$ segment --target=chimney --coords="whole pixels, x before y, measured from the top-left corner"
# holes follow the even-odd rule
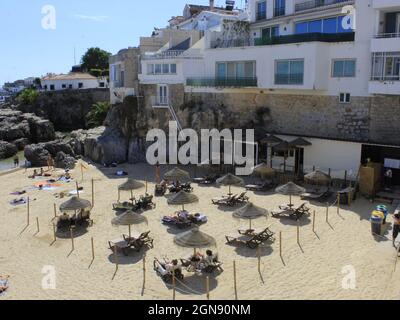
[[[215,1],[214,0],[210,0],[209,3],[210,11],[214,11],[215,5]]]

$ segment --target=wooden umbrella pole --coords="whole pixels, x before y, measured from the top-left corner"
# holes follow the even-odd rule
[[[329,223],[329,204],[327,204],[326,211],[326,222]]]
[[[77,181],[76,180],[76,185],[77,197],[79,198],[80,197],[79,192],[79,185]]]
[[[297,225],[297,244],[301,245],[300,244],[300,223],[298,220]]]
[[[281,230],[279,234],[279,238],[280,252],[280,256],[282,259],[283,254],[282,256],[282,232]]]
[[[312,228],[314,229],[312,229],[315,234],[315,224],[316,212],[314,209],[313,216],[313,224]]]
[[[96,259],[95,258],[94,243],[94,239],[92,236],[91,240],[91,244],[92,256],[92,260]]]
[[[210,291],[209,276],[207,276],[206,279],[206,288],[207,296],[207,300],[210,300]]]
[[[75,248],[74,243],[74,238],[73,229],[71,226],[70,231],[71,243],[72,247],[72,251],[74,251]]]
[[[236,266],[236,261],[233,261],[233,269],[234,273],[233,271],[234,277],[234,286],[235,300],[238,300],[237,285],[237,281]]]
[[[58,218],[57,217],[57,208],[55,202],[54,204],[54,219]]]
[[[259,245],[257,249],[258,266],[258,271],[261,275],[261,249]]]
[[[30,199],[28,196],[27,201],[27,226],[31,225],[30,224]]]
[[[176,299],[176,282],[175,271],[174,269],[172,273],[172,277],[173,293],[173,301],[177,300]]]
[[[39,219],[37,216],[36,220],[37,226],[37,235],[40,231]]]
[[[91,180],[92,194],[92,209],[94,206],[94,200],[95,202],[94,197],[94,179]]]
[[[337,203],[337,214],[340,215],[340,194],[338,194]]]
[[[53,222],[53,231],[54,241],[55,243],[57,239],[56,232],[56,226]]]

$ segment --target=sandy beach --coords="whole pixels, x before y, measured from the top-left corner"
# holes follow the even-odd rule
[[[0,176],[2,191],[0,195],[0,275],[10,275],[9,288],[0,300],[17,299],[172,299],[172,289],[161,280],[153,270],[153,257],[184,258],[191,254],[192,250],[179,247],[173,243],[173,237],[179,231],[160,224],[161,217],[172,213],[179,208],[168,206],[166,197],[155,198],[156,209],[143,213],[149,220],[148,226],[138,227],[138,231],[151,230],[155,248],[146,252],[145,282],[143,276],[143,253],[133,253],[129,257],[119,256],[119,266],[117,272],[113,255],[108,246],[108,241],[127,233],[127,228],[111,226],[111,219],[116,216],[111,204],[117,201],[117,186],[126,180],[113,175],[117,169],[100,169],[90,165],[82,182],[79,166],[71,174],[83,189],[80,197],[91,200],[91,179],[95,181],[95,204],[91,215],[95,225],[76,235],[74,242],[75,249],[71,253],[71,241],[67,235],[53,243],[53,204],[59,205],[68,199],[58,199],[53,196],[57,192],[74,190],[75,183],[66,184],[55,190],[43,191],[28,189],[30,200],[30,224],[27,228],[27,205],[11,206],[8,202],[15,198],[10,192],[27,188],[35,183],[24,170]],[[248,222],[235,220],[232,216],[232,209],[223,209],[211,204],[211,198],[227,193],[227,187],[204,187],[194,184],[194,193],[201,199],[198,204],[187,206],[188,211],[205,213],[210,220],[200,229],[217,239],[217,250],[225,272],[215,277],[210,275],[210,299],[234,300],[233,261],[237,263],[237,298],[248,300],[275,299],[400,299],[400,265],[395,269],[396,254],[391,241],[391,217],[388,222],[386,235],[377,241],[371,234],[369,216],[376,204],[360,198],[350,207],[344,205],[338,216],[335,206],[329,210],[329,223],[326,222],[326,209],[322,204],[314,203],[308,205],[316,211],[315,234],[312,230],[312,217],[301,220],[300,237],[300,247],[297,243],[296,223],[290,220],[270,218],[255,221],[254,226],[258,228],[269,226],[276,234],[277,241],[261,249],[261,273],[258,272],[257,252],[244,247],[234,247],[225,244],[225,235],[231,235],[239,228],[248,226]],[[206,300],[206,285],[205,276],[187,274],[183,284],[177,283],[176,299]],[[154,191],[154,167],[142,164],[120,166],[129,173],[129,177],[148,182],[149,193]],[[250,199],[254,204],[271,210],[288,201],[288,197],[272,193],[256,194],[249,192]],[[47,266],[54,266],[56,273],[56,289],[42,289],[43,270]],[[356,289],[346,289],[341,285],[349,265],[356,271]],[[282,232],[283,260],[279,253],[279,232]],[[95,258],[92,262],[91,238],[94,238]],[[300,198],[294,197],[294,202],[297,206],[303,203]],[[127,200],[130,194],[122,192],[122,200]],[[40,230],[37,234],[36,217],[39,219]],[[235,193],[243,192],[242,188],[232,188]],[[137,191],[135,195],[144,194],[145,189]],[[162,173],[169,169],[163,166]]]

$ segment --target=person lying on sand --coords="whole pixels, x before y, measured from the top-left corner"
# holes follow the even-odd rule
[[[25,204],[26,203],[26,199],[24,198],[20,198],[18,199],[14,199],[9,203],[15,205],[21,204]]]

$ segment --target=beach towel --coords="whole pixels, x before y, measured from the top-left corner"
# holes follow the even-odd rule
[[[68,194],[72,196],[75,195],[77,195],[78,194],[77,190],[71,190],[73,191],[69,191]],[[85,192],[83,190],[79,190],[79,195],[80,194]]]
[[[9,202],[10,205],[15,206],[22,205],[27,203],[27,198],[23,197],[25,198],[17,199],[15,199]]]
[[[24,190],[22,191],[16,191],[9,194],[11,195],[19,195],[26,194],[26,191]]]

